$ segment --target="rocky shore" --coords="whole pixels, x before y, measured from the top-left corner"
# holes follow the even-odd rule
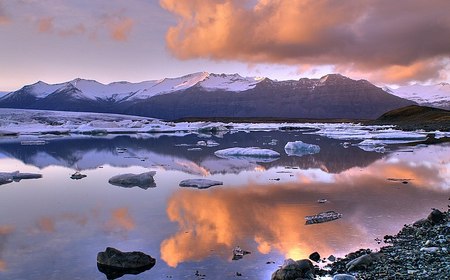
[[[405,225],[399,233],[393,236],[388,235],[384,236],[384,242],[388,245],[381,247],[378,252],[373,252],[369,249],[362,249],[348,254],[343,258],[337,258],[334,262],[327,264],[323,269],[316,266],[305,265],[305,262],[312,264],[311,260],[286,260],[284,265],[272,275],[272,280],[287,280],[316,279],[320,277],[331,277],[335,280],[368,279],[394,279],[398,280],[405,279],[450,279],[450,211],[442,212],[437,209],[433,209],[429,216],[410,225]]]

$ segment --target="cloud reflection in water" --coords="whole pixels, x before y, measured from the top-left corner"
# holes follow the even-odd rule
[[[374,239],[388,233],[395,233],[406,220],[411,222],[426,215],[429,210],[430,201],[442,201],[442,193],[448,193],[448,180],[450,172],[448,168],[449,156],[435,154],[431,156],[420,153],[441,153],[440,147],[423,151],[417,149],[415,156],[425,160],[412,162],[407,156],[393,154],[362,169],[355,167],[339,174],[332,175],[332,180],[326,182],[298,175],[298,181],[293,183],[264,184],[252,183],[235,187],[225,186],[205,191],[191,190],[180,190],[173,194],[167,203],[167,214],[170,220],[178,223],[179,231],[161,243],[161,257],[169,265],[175,267],[181,262],[201,260],[213,254],[226,255],[235,246],[239,245],[246,249],[254,248],[264,255],[275,251],[287,257],[297,259],[306,257],[315,250],[323,255],[344,253],[362,247],[376,247]],[[334,210],[344,214],[343,219],[323,224],[305,226],[304,216],[329,210]],[[387,178],[404,178],[411,179],[410,184],[388,181]],[[327,198],[329,202],[321,205],[316,202],[319,198]]]

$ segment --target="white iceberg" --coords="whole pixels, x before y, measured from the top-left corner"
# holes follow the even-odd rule
[[[184,187],[191,187],[200,189],[204,189],[217,185],[223,185],[223,182],[206,179],[188,179],[181,181],[179,184],[179,186]]]
[[[288,142],[285,146],[284,148],[287,155],[292,156],[301,156],[318,153],[320,152],[320,148],[318,145],[310,144],[305,143],[301,141],[296,141],[292,142]]]
[[[277,152],[269,149],[264,149],[256,147],[248,147],[244,148],[240,147],[236,147],[232,148],[224,149],[214,152],[215,155],[221,158],[232,159],[236,159],[252,161],[261,162],[270,162],[276,160],[281,155]]]

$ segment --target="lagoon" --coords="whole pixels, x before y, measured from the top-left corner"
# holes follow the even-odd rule
[[[365,150],[356,145],[362,140],[328,138],[327,134],[295,129],[283,131],[237,131],[233,133],[215,134],[144,135],[82,136],[46,138],[44,145],[22,145],[20,139],[9,138],[0,142],[0,172],[20,171],[43,174],[41,179],[22,180],[0,186],[0,279],[107,279],[97,268],[95,255],[109,246],[125,251],[142,251],[157,259],[154,268],[137,275],[125,275],[119,279],[202,279],[232,279],[240,272],[239,279],[267,279],[286,258],[301,259],[316,251],[323,257],[343,255],[359,248],[379,248],[377,238],[396,233],[402,226],[424,217],[433,207],[445,209],[450,191],[450,144],[424,145],[393,144],[382,150]],[[270,160],[223,158],[214,155],[214,151],[233,147],[257,147],[275,150],[281,156]],[[142,173],[156,171],[154,188],[123,188],[107,183],[112,176],[127,173]],[[284,150],[286,142],[299,141],[320,146],[320,152],[301,156],[289,156]],[[305,225],[305,216],[330,210],[342,213],[342,218],[328,223]],[[224,182],[207,189],[182,188],[178,185],[182,180],[204,178]],[[232,250],[237,246],[252,253],[239,260],[232,260]],[[77,181],[69,178],[76,170],[88,176]],[[203,145],[213,139],[218,145]]]

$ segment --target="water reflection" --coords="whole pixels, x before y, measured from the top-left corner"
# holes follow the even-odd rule
[[[212,174],[236,173],[262,168],[266,169],[283,166],[296,166],[302,169],[318,168],[331,173],[338,173],[355,166],[363,167],[382,157],[380,153],[366,152],[352,146],[345,148],[340,141],[317,136],[291,132],[258,132],[248,133],[240,132],[213,139],[220,145],[212,147],[202,146],[197,147],[198,138],[194,135],[188,135],[181,137],[165,137],[145,139],[135,138],[127,136],[119,136],[111,139],[101,138],[65,139],[52,139],[47,145],[33,146],[21,146],[19,142],[13,142],[1,143],[0,152],[9,157],[17,158],[23,162],[42,168],[53,165],[63,166],[81,170],[95,169],[106,164],[119,167],[134,165],[146,167],[159,167],[165,170],[177,170],[188,173],[206,176]],[[245,160],[225,160],[214,156],[214,151],[237,146],[246,147],[257,146],[272,149],[278,152],[283,156],[272,162],[260,163],[256,164]],[[287,156],[284,150],[284,146],[288,141],[300,140],[321,146],[320,153],[301,157]],[[202,148],[199,150],[189,150],[193,147]],[[274,138],[278,141],[271,142]]]
[[[131,276],[125,275],[120,279],[161,279],[171,275],[174,279],[192,278],[196,270],[209,275],[222,275],[226,278],[234,278],[238,271],[250,279],[267,279],[285,257],[302,258],[317,250],[324,258],[330,254],[341,255],[357,248],[378,246],[374,240],[396,232],[402,225],[424,217],[431,207],[446,208],[450,186],[450,145],[422,147],[398,147],[384,154],[366,152],[352,146],[344,148],[341,141],[293,132],[260,132],[254,133],[236,133],[213,139],[221,145],[193,151],[181,144],[195,145],[199,139],[194,136],[141,139],[127,137],[55,140],[44,146],[22,146],[16,143],[1,143],[0,148],[0,171],[40,172],[44,178],[37,180],[23,180],[15,184],[1,185],[0,193],[0,278],[9,279],[104,279],[93,261],[97,252],[108,246],[116,246],[129,251],[139,250],[148,252],[157,259],[157,265],[142,275]],[[213,155],[215,150],[235,146],[257,146],[277,150],[282,156],[272,163],[253,163],[246,161],[220,159]],[[138,174],[155,170],[156,188],[144,190],[137,188],[115,188],[107,182],[114,175],[128,173]],[[289,157],[284,152],[284,143],[295,140],[320,145],[320,153],[301,157]],[[202,177],[213,180],[223,181],[225,185],[203,190],[179,188],[180,180]],[[341,219],[326,223],[306,226],[304,217],[332,209],[344,215]],[[237,261],[232,261],[232,249],[238,246],[253,253]],[[82,180],[69,179],[74,170],[81,170],[88,176]],[[386,180],[389,178],[410,179],[408,184]],[[325,198],[329,202],[320,204],[316,200]],[[267,260],[277,263],[266,265]]]
[[[257,250],[264,255],[276,250],[286,257],[296,259],[307,257],[311,252],[318,251],[323,255],[349,252],[357,244],[374,245],[374,237],[382,237],[383,232],[373,231],[378,228],[388,229],[397,228],[404,223],[405,217],[420,217],[425,215],[424,209],[429,209],[429,200],[438,201],[442,194],[448,194],[450,155],[442,155],[437,161],[435,156],[441,151],[442,147],[435,147],[430,157],[430,149],[417,150],[415,154],[424,160],[413,162],[394,155],[376,162],[363,170],[355,168],[333,176],[330,182],[306,180],[301,175],[298,182],[283,184],[249,184],[237,187],[216,189],[206,192],[183,190],[174,193],[167,205],[167,213],[170,220],[178,223],[179,231],[161,244],[161,258],[171,266],[187,261],[197,261],[211,255],[211,251],[228,252],[236,245],[252,247],[252,243],[256,243]],[[304,216],[328,210],[334,210],[344,214],[342,219],[324,224],[306,226]],[[387,181],[389,177],[411,178],[410,185],[404,185]],[[324,204],[316,203],[319,198],[327,198],[328,202]],[[428,161],[434,156],[435,161]]]
[[[0,225],[0,272],[5,272],[7,269],[7,265],[5,261],[2,258],[3,251],[9,237],[14,231],[15,230],[13,226],[9,225]]]

